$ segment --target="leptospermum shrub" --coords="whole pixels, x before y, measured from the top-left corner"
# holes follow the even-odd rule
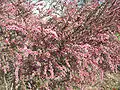
[[[87,4],[80,8],[78,8],[76,1],[67,2],[61,1],[62,5],[64,5],[64,16],[58,17],[53,13],[56,9],[52,8],[46,10],[42,8],[37,8],[40,14],[33,14],[33,9],[38,5],[44,5],[39,1],[35,3],[32,3],[32,0],[29,1],[25,0],[1,0],[0,3],[0,62],[0,66],[1,72],[5,74],[12,73],[12,78],[11,84],[13,88],[17,88],[18,84],[22,83],[24,87],[27,81],[33,80],[28,86],[33,90],[37,90],[37,88],[40,90],[53,90],[62,86],[68,90],[72,89],[71,85],[81,88],[86,84],[92,85],[96,84],[97,79],[103,80],[105,72],[117,72],[117,67],[120,63],[120,42],[117,37],[115,33],[120,33],[120,0],[107,0],[101,4],[96,1],[90,3],[92,4]],[[38,82],[39,79],[44,81],[47,80],[45,84],[40,86]],[[46,17],[50,17],[50,20],[43,19]],[[36,81],[32,78],[38,77]],[[37,86],[34,85],[37,84]]]

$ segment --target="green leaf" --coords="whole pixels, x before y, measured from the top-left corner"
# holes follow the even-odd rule
[[[119,35],[118,40],[120,40],[120,36]]]
[[[76,86],[73,86],[73,90],[80,90],[80,88]]]
[[[120,36],[120,34],[118,33],[114,34],[117,36]]]

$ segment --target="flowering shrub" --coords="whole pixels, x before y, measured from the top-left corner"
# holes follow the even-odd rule
[[[84,89],[84,85],[87,84],[93,85],[96,84],[97,79],[104,79],[104,72],[117,72],[117,67],[120,63],[120,42],[115,34],[120,32],[120,13],[119,8],[120,4],[119,0],[107,0],[101,4],[97,2],[93,2],[89,4],[84,5],[82,8],[78,8],[76,0],[68,2],[60,1],[64,6],[64,16],[58,17],[53,13],[54,9],[50,9],[46,10],[38,8],[39,14],[35,15],[33,12],[34,7],[40,3],[40,1],[33,3],[31,1],[23,0],[17,0],[13,2],[12,0],[7,0],[3,1],[1,0],[0,13],[0,35],[1,33],[0,40],[1,44],[0,61],[1,72],[3,72],[6,76],[8,73],[12,73],[12,77],[16,79],[11,80],[14,89],[20,88],[19,84],[23,85],[24,89],[26,84],[28,84],[27,88],[31,88],[33,90],[40,89],[53,90],[54,88],[58,88],[63,85],[67,90],[72,90],[71,85],[80,87]],[[44,85],[40,86],[41,83],[33,80],[36,78],[40,79],[44,81],[47,80]],[[49,21],[43,18],[50,16]]]

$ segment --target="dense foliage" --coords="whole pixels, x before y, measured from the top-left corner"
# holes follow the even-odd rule
[[[30,82],[27,88],[32,88],[32,90],[37,90],[37,88],[40,90],[54,90],[55,88],[59,88],[59,86],[65,86],[66,90],[72,89],[70,85],[81,87],[79,88],[84,88],[84,85],[87,84],[94,85],[98,79],[104,79],[104,72],[117,72],[117,67],[120,63],[120,42],[115,34],[119,35],[120,31],[120,0],[107,0],[100,4],[96,1],[86,4],[82,7],[79,8],[76,0],[67,2],[63,1],[59,2],[60,5],[63,6],[62,11],[64,11],[64,15],[58,17],[55,13],[56,8],[43,9],[45,7],[36,9],[40,12],[37,14],[33,14],[34,7],[45,5],[41,0],[35,3],[32,3],[32,0],[26,1],[28,0],[0,0],[0,61],[1,73],[6,76],[8,73],[12,73],[11,78],[12,76],[11,84],[14,89],[20,88],[19,85],[23,85],[24,88],[27,83],[24,82]],[[39,80],[46,81],[44,85],[37,81]],[[49,17],[49,20],[44,18]]]

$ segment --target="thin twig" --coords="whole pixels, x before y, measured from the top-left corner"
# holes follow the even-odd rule
[[[4,74],[4,78],[5,86],[6,90],[8,90],[8,86],[5,76],[5,72]]]

